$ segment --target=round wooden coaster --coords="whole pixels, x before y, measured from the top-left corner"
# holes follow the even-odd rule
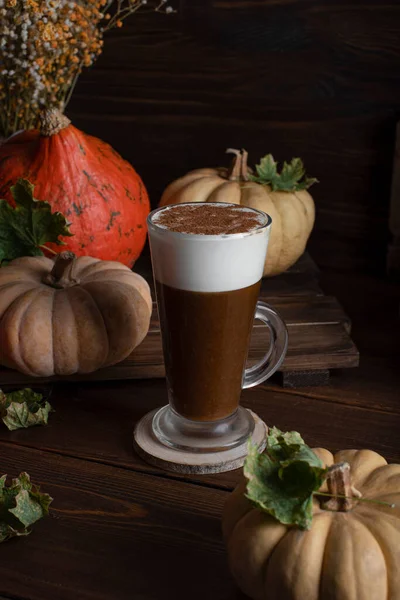
[[[219,452],[205,453],[197,453],[169,448],[163,445],[153,434],[151,425],[156,409],[143,417],[136,426],[133,435],[134,448],[139,456],[148,463],[160,468],[178,473],[193,474],[203,474],[225,472],[242,467],[247,454],[247,442],[232,449]],[[255,425],[252,440],[259,448],[261,453],[264,449],[266,444],[267,426],[256,414],[249,410],[255,421]]]

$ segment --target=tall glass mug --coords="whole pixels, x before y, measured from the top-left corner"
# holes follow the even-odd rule
[[[172,448],[201,452],[221,451],[242,444],[251,434],[254,428],[254,420],[250,412],[239,406],[241,390],[262,383],[280,367],[286,353],[288,336],[285,325],[274,309],[258,299],[272,219],[263,212],[221,203],[207,203],[208,208],[215,207],[215,224],[227,217],[226,211],[243,211],[244,225],[240,229],[246,229],[245,221],[253,217],[253,227],[238,233],[198,233],[195,220],[190,233],[174,230],[167,225],[171,215],[176,219],[185,206],[200,206],[200,204],[168,206],[153,211],[148,218],[148,227],[162,337],[169,405],[162,408],[155,414],[152,425],[155,436],[164,444]],[[254,318],[263,322],[269,328],[269,347],[261,361],[250,368],[245,368]],[[165,211],[177,211],[174,215],[170,212],[166,221]]]

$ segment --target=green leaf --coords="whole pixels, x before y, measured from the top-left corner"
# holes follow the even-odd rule
[[[266,184],[270,185],[273,191],[286,191],[290,192],[308,189],[312,184],[317,182],[318,180],[314,178],[310,178],[306,176],[303,163],[300,158],[293,158],[290,163],[284,162],[281,173],[278,172],[278,166],[272,155],[268,154],[260,160],[260,163],[255,167],[257,175],[250,175],[251,180],[261,184]]]
[[[29,388],[5,394],[0,389],[0,416],[9,430],[14,430],[22,428],[26,428],[37,425],[45,425],[48,423],[49,413],[53,410],[50,404],[41,394],[33,392],[30,388]]]
[[[313,509],[313,492],[320,488],[327,475],[327,471],[320,460],[304,442],[299,433],[295,432],[284,433],[274,427],[269,432],[266,451],[260,455],[256,446],[249,444],[248,454],[244,466],[244,474],[247,479],[246,497],[254,503],[257,507],[271,515],[283,524],[296,525],[303,529],[311,528]]]
[[[268,181],[274,181],[278,177],[277,168],[277,164],[274,160],[272,155],[268,154],[260,160],[260,164],[256,166],[256,171],[259,178]]]
[[[19,179],[17,183],[10,188],[15,202],[14,208],[6,200],[0,200],[0,262],[9,261],[21,256],[35,256],[44,255],[40,247],[50,242],[59,245],[65,244],[59,238],[59,236],[72,236],[66,218],[59,212],[52,212],[50,203],[35,199],[33,195],[34,187],[30,182],[24,179]]]
[[[29,535],[30,532],[26,530],[22,531],[19,531],[15,529],[11,526],[6,523],[2,522],[0,522],[0,543],[12,538],[12,537],[25,536]]]
[[[21,473],[19,477],[12,480],[11,485],[7,486],[6,483],[7,476],[5,475],[0,478],[0,543],[14,537],[28,535],[30,532],[28,528],[40,519],[48,514],[52,498],[47,494],[41,493],[39,487],[32,484],[28,473]]]

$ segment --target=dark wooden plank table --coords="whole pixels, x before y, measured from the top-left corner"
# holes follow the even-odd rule
[[[165,384],[162,379],[120,382],[56,384],[51,398],[55,409],[48,427],[12,432],[0,427],[0,472],[13,476],[26,469],[35,481],[54,497],[51,516],[37,524],[30,537],[11,541],[0,546],[0,600],[136,600],[183,599],[238,600],[243,598],[230,577],[221,536],[220,520],[223,504],[240,476],[238,471],[212,476],[181,476],[165,473],[142,462],[132,451],[132,431],[135,423],[147,411],[166,402]],[[398,434],[400,426],[400,325],[398,316],[399,286],[373,277],[331,273],[322,275],[322,288],[340,299],[353,322],[353,337],[361,352],[360,368],[334,372],[330,386],[286,390],[273,382],[243,392],[243,404],[253,409],[269,424],[275,424],[281,428],[299,430],[310,445],[323,445],[333,450],[348,447],[369,447],[382,453],[391,461],[400,461],[400,443]]]

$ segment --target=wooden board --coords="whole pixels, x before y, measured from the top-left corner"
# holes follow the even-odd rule
[[[289,334],[289,345],[287,354],[281,370],[285,372],[322,370],[355,367],[359,364],[359,354],[349,335],[350,321],[335,298],[328,296],[271,298],[264,293],[260,297],[277,309],[286,323]],[[33,378],[5,368],[0,368],[0,385],[9,384],[26,384],[43,381],[65,381],[108,380],[165,377],[162,353],[161,337],[156,305],[154,305],[149,333],[143,342],[127,359],[116,365],[102,369],[91,374],[49,378]],[[256,322],[253,332],[249,356],[249,365],[253,364],[262,358],[269,342],[268,331],[264,326]]]

